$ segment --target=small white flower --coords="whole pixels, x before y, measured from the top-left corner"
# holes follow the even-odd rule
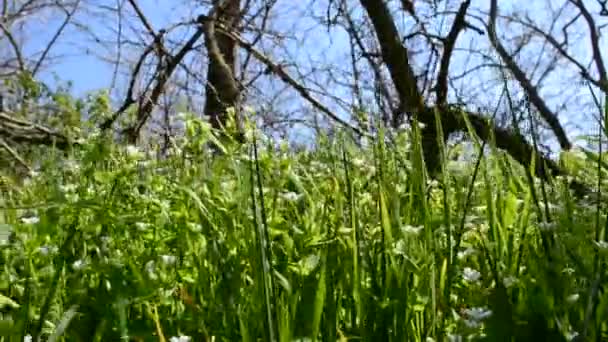
[[[23,342],[31,342],[33,341],[32,336],[28,334],[29,335],[24,336],[24,338]]]
[[[416,123],[418,124],[418,126],[420,129],[424,129],[426,126],[426,124],[421,122]]]
[[[154,261],[152,260],[151,260],[147,262],[144,267],[146,272],[147,272],[148,276],[150,279],[155,280],[158,278],[156,274],[156,265]]]
[[[394,245],[393,251],[396,255],[407,256],[407,249],[404,241],[402,240],[398,240]]]
[[[477,250],[471,247],[469,247],[463,251],[459,251],[457,254],[457,258],[461,260],[467,258],[467,257],[475,254],[476,252],[477,254]]]
[[[79,171],[80,169],[80,165],[74,160],[70,159],[63,161],[63,165],[66,171],[75,173]]]
[[[569,274],[567,275],[571,275],[576,271],[573,268],[567,267],[562,270],[562,273]]]
[[[85,263],[82,259],[78,259],[80,260],[76,260],[72,265],[72,268],[77,271],[83,269],[85,265]]]
[[[359,158],[356,158],[352,160],[353,167],[354,166],[360,168],[364,166],[365,165],[365,161],[363,159]]]
[[[566,301],[570,304],[572,304],[578,301],[579,297],[580,297],[578,293],[576,293],[569,295],[566,299]]]
[[[66,193],[70,193],[74,192],[77,188],[78,187],[74,184],[68,184],[64,185],[60,185],[59,188],[61,192]]]
[[[175,263],[176,261],[176,257],[172,255],[161,255],[161,261],[166,265],[171,265]]]
[[[517,278],[512,276],[508,276],[503,279],[503,283],[506,288],[509,288],[518,282],[518,280]]]
[[[474,208],[472,209],[478,212],[483,213],[487,210],[487,206],[485,205],[481,205],[479,206],[472,207]]]
[[[439,186],[439,182],[437,180],[433,179],[434,180],[429,180],[427,181],[427,185],[431,188],[437,188]]]
[[[417,235],[422,231],[424,227],[423,225],[415,226],[410,225],[406,225],[400,230],[406,235]]]
[[[608,250],[608,242],[604,241],[594,241],[594,243],[600,250],[604,250],[604,251]]]
[[[40,222],[40,220],[38,216],[31,216],[29,217],[22,217],[21,219],[22,223],[29,225],[36,224]]]
[[[465,267],[463,271],[463,277],[465,281],[470,283],[475,282],[477,282],[481,277],[481,276],[480,272],[471,268],[467,267]]]
[[[187,226],[192,232],[201,232],[202,230],[202,225],[200,224],[195,223],[191,222],[189,222],[188,221]]]
[[[38,248],[38,249],[41,255],[46,256],[53,253],[57,251],[57,247],[55,246],[42,246]]]
[[[187,336],[179,335],[181,336],[177,336],[179,337],[174,336],[170,338],[170,342],[189,342],[191,341],[191,337]]]
[[[427,337],[425,341],[428,342],[436,342],[434,341],[436,340],[431,337]]]
[[[476,307],[477,308],[466,309],[462,310],[465,317],[464,322],[469,328],[477,328],[481,326],[481,322],[492,315],[492,311],[488,309]]]
[[[147,230],[151,225],[152,224],[141,222],[136,222],[135,225],[137,230],[142,232]]]
[[[125,150],[128,157],[134,159],[139,159],[143,158],[144,155],[137,146],[132,145],[128,145]]]
[[[280,197],[287,201],[291,202],[295,202],[299,200],[302,196],[302,194],[298,194],[294,192],[285,192],[287,193],[282,193],[281,192]]]
[[[474,307],[474,308],[464,310],[464,314],[471,319],[478,321],[481,321],[491,316],[492,315],[492,311],[488,309],[478,307]]]
[[[220,187],[223,191],[228,192],[232,191],[235,187],[236,182],[232,180],[228,181],[224,181],[220,183]]]
[[[579,333],[575,331],[571,330],[567,332],[565,338],[569,341],[574,341],[579,335]]]

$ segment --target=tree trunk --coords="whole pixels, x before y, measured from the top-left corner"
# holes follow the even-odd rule
[[[216,16],[209,21],[205,34],[205,44],[207,48],[209,61],[207,73],[207,83],[205,88],[206,100],[204,114],[209,117],[212,127],[216,129],[226,128],[229,121],[230,108],[234,110],[234,118],[235,128],[240,131],[239,104],[240,91],[235,77],[236,67],[236,42],[227,35],[216,29],[218,25],[227,30],[231,31],[236,29],[241,19],[240,15],[240,0],[214,0],[214,5],[218,11]]]

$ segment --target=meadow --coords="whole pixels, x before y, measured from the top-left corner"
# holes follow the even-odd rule
[[[605,198],[608,168],[602,153],[579,150],[561,153],[560,163],[593,191],[583,198],[570,191],[571,177],[559,177],[549,182],[538,179],[504,153],[475,139],[468,145],[460,143],[442,146],[443,172],[434,179],[426,173],[420,150],[420,127],[399,132],[390,146],[384,138],[361,143],[343,134],[318,138],[311,149],[293,149],[252,129],[244,146],[215,141],[222,154],[207,149],[214,137],[207,123],[190,116],[186,122],[186,133],[162,159],[140,147],[115,145],[107,136],[93,136],[66,154],[57,151],[45,152],[38,169],[21,184],[4,177],[0,196],[0,341],[447,341],[604,341],[608,339],[608,295],[605,288],[608,243],[604,240],[608,213]]]

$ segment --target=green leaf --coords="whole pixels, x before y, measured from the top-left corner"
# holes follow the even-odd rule
[[[0,294],[0,310],[4,310],[5,308],[16,309],[20,307],[20,305],[16,302],[10,298]]]

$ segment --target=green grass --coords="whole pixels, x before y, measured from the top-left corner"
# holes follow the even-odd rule
[[[204,148],[211,137],[203,122],[189,121],[187,138],[174,155],[162,162],[111,144],[102,138],[93,139],[68,157],[73,163],[62,162],[59,156],[48,156],[40,172],[25,185],[2,187],[0,226],[5,241],[0,248],[0,341],[23,341],[26,336],[43,341],[176,341],[179,336],[190,336],[192,341],[450,341],[468,340],[509,341],[568,341],[577,332],[586,341],[608,339],[608,296],[604,287],[608,246],[604,240],[607,208],[573,197],[564,178],[551,185],[528,181],[525,171],[496,149],[475,142],[467,160],[454,159],[455,152],[462,154],[462,145],[444,147],[444,173],[435,181],[427,177],[421,155],[417,129],[397,136],[397,148],[380,143],[362,147],[347,138],[319,138],[313,151],[295,152],[259,139],[239,148],[225,145],[223,155],[213,155]],[[605,187],[606,165],[573,153],[568,160],[594,188]],[[479,158],[482,147],[489,151]]]

